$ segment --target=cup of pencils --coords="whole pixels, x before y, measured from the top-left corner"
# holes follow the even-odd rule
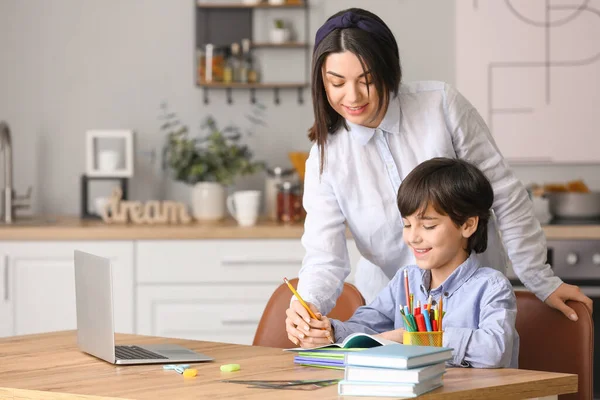
[[[408,306],[400,306],[400,312],[403,318],[405,329],[403,336],[403,344],[408,345],[413,345],[443,347],[443,341],[442,318],[443,316],[443,298],[434,306],[432,306],[432,300],[430,295],[429,302],[421,307],[419,300],[413,308],[413,299],[411,293]]]

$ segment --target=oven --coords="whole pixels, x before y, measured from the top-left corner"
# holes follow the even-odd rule
[[[600,240],[572,240],[547,240],[547,259],[556,276],[560,277],[565,283],[576,285],[589,297],[593,300],[594,312],[600,311]],[[600,399],[600,328],[598,324],[600,318],[594,320],[594,375],[593,379],[594,399]],[[507,275],[516,290],[526,290],[510,268]]]

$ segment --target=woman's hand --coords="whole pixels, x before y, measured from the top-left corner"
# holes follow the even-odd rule
[[[328,318],[322,316],[316,307],[311,303],[306,303],[311,310],[320,320],[313,319],[299,301],[293,300],[290,306],[286,311],[286,330],[288,335],[288,339],[298,346],[306,348],[332,343],[333,331],[331,324]]]
[[[568,300],[582,301],[592,314],[593,308],[593,303],[591,299],[581,292],[580,288],[578,286],[562,283],[555,291],[551,293],[545,301],[547,305],[561,311],[565,316],[574,321],[578,321],[578,317],[574,310],[564,303]]]
[[[403,343],[403,335],[405,331],[405,329],[401,328],[389,331],[376,335],[376,336],[399,343]]]

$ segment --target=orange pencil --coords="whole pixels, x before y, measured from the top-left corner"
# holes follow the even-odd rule
[[[284,276],[284,281],[298,300],[307,311],[313,319],[318,320],[319,320],[306,303],[299,294]],[[329,339],[331,343],[335,343],[331,337]]]

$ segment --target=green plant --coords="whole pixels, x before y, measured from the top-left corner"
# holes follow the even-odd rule
[[[161,107],[163,111],[161,117],[164,121],[160,129],[166,136],[166,142],[163,149],[163,169],[169,169],[172,173],[174,179],[191,185],[200,182],[216,182],[227,185],[232,184],[236,177],[255,173],[264,168],[264,163],[259,161],[253,161],[253,155],[248,146],[240,143],[242,132],[237,126],[230,125],[221,130],[212,116],[208,116],[201,125],[201,130],[207,132],[203,137],[191,137],[187,126],[181,123],[176,114],[168,110],[167,104],[163,103]],[[260,113],[264,111],[264,106],[259,105],[252,116],[247,116],[252,125],[265,125]],[[252,134],[251,129],[247,134]]]
[[[276,19],[274,22],[275,28],[278,29],[284,29],[284,21],[280,19]]]

